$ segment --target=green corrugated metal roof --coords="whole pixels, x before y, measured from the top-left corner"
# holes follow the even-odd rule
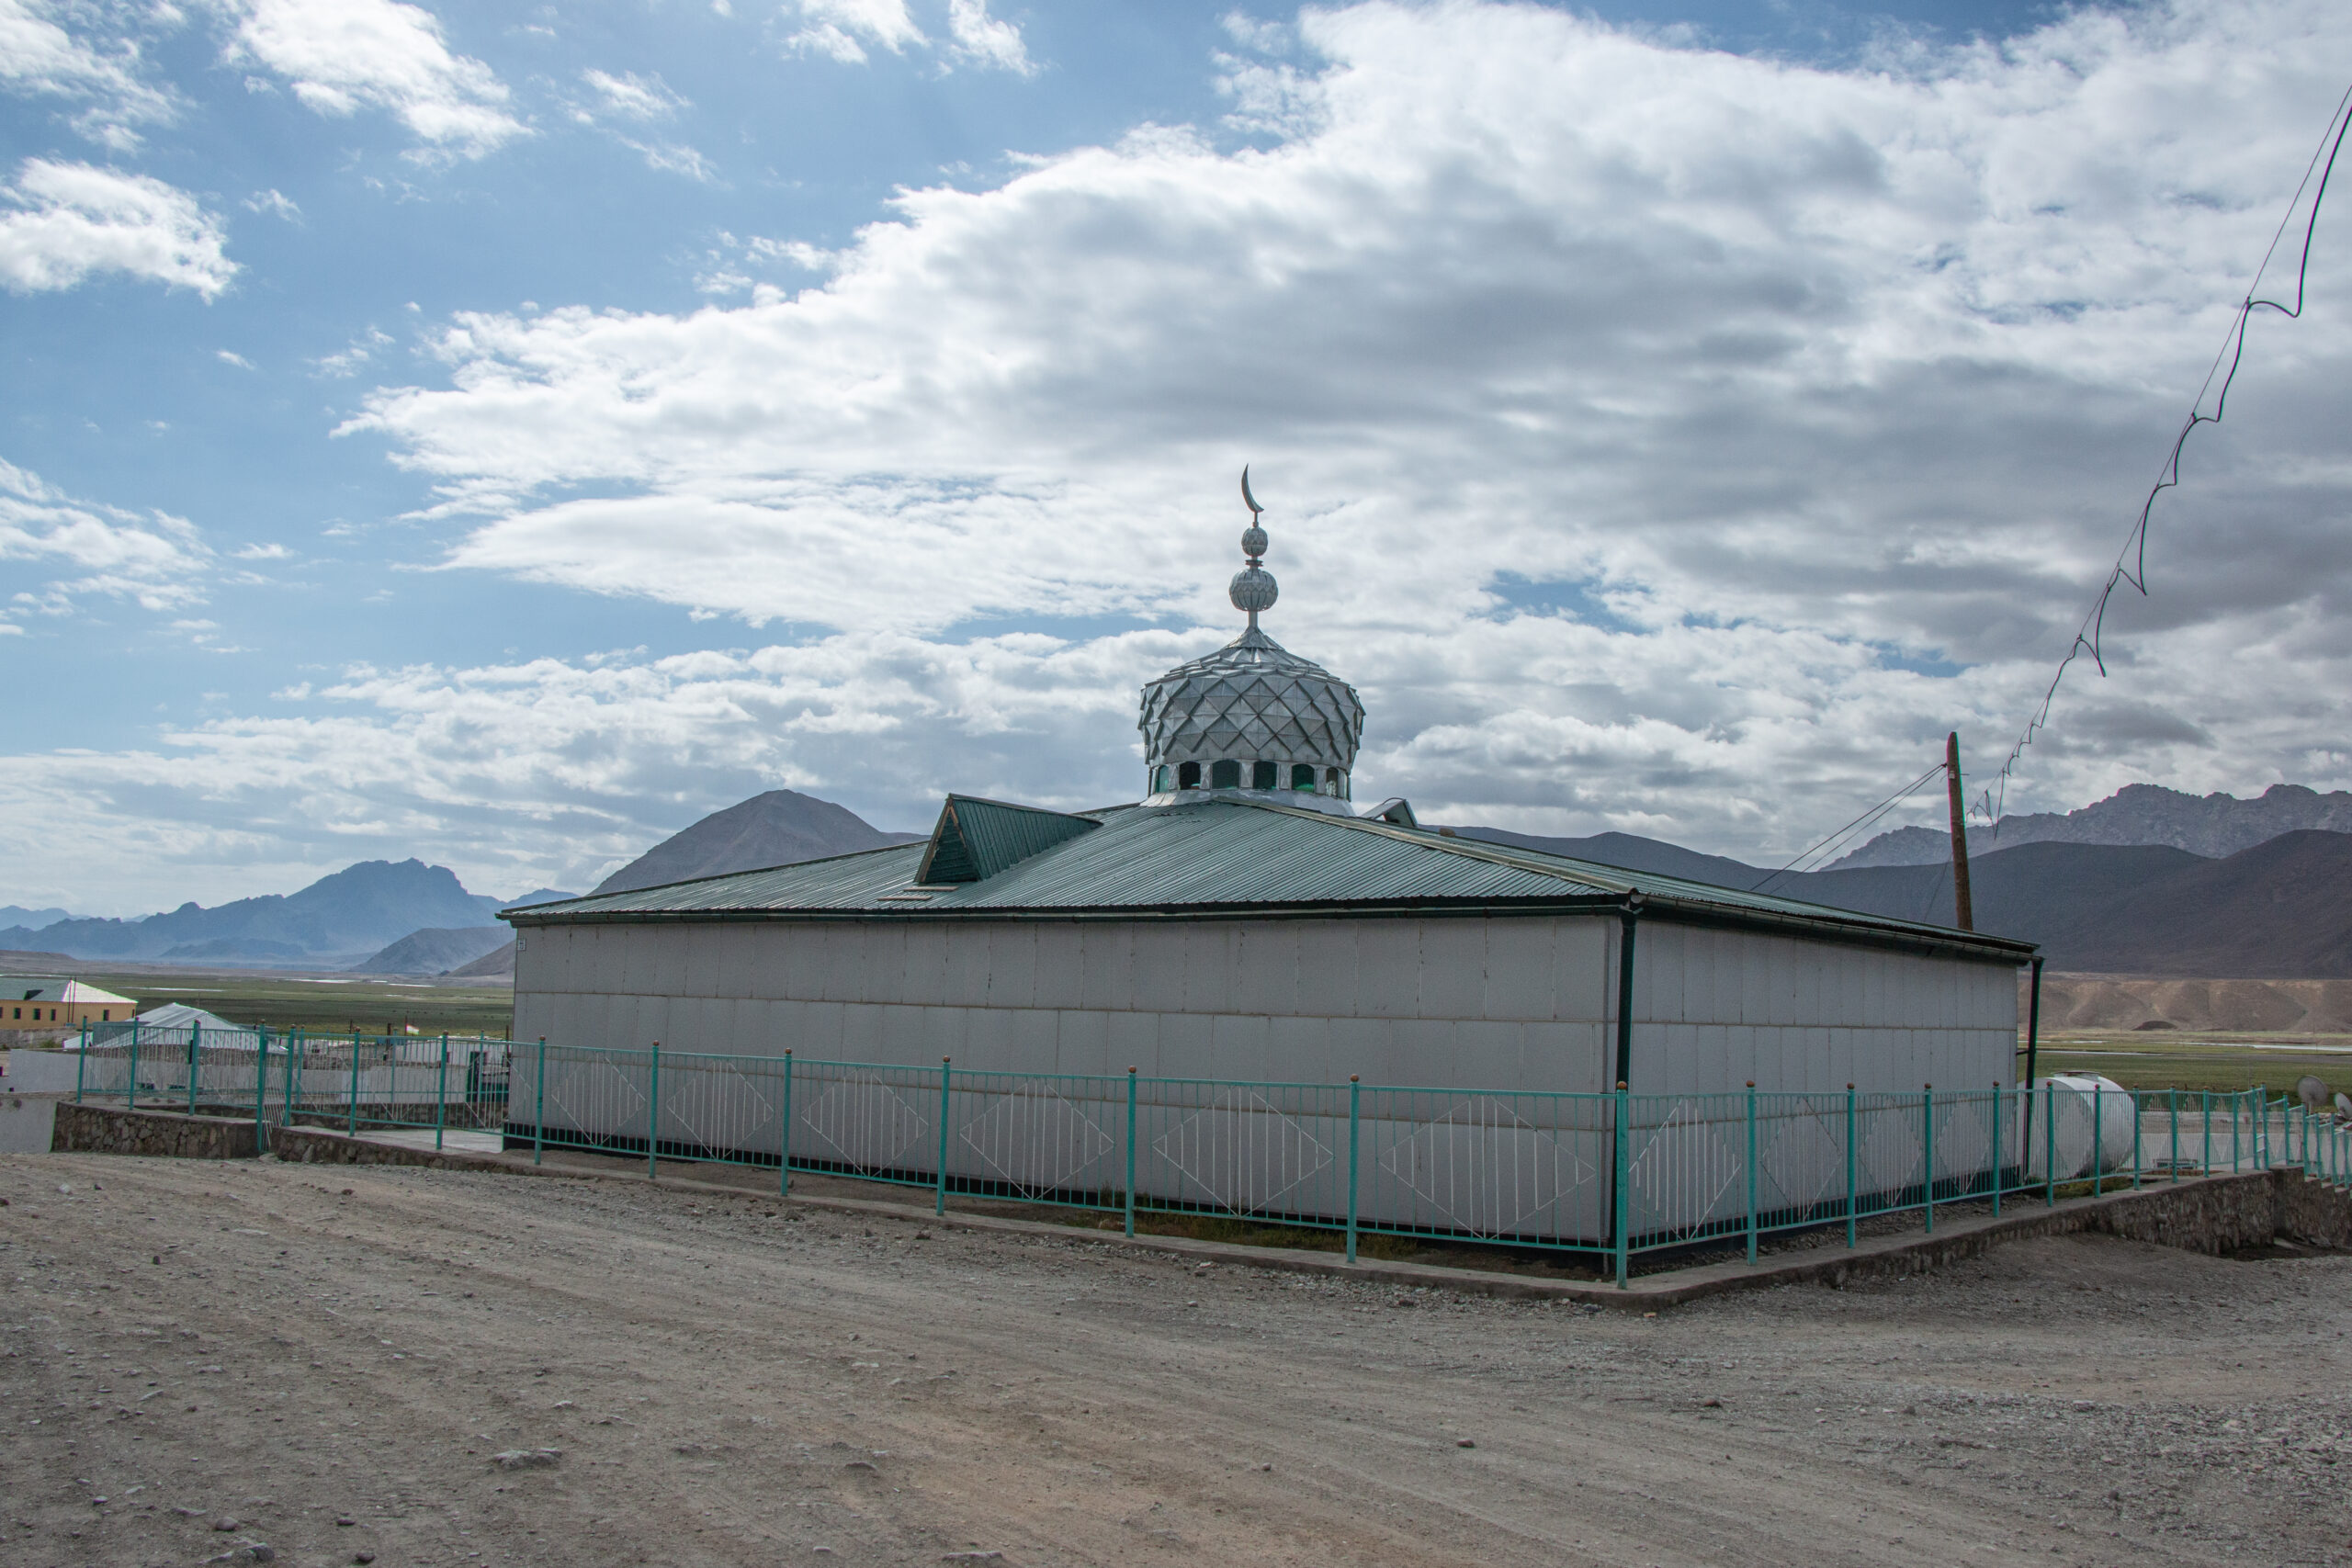
[[[1614,910],[1636,892],[1652,913],[1802,927],[1826,937],[1871,942],[1924,942],[2012,962],[2031,953],[2030,943],[1584,863],[1529,850],[1267,803],[1225,800],[1159,808],[1121,807],[1084,814],[1102,826],[1056,843],[984,879],[946,886],[918,884],[929,845],[904,845],[813,862],[511,910],[505,917],[518,926],[583,922],[844,916],[1000,918],[1032,914],[1203,916],[1261,911],[1347,914],[1417,909],[1589,907]]]
[[[948,795],[917,877],[925,884],[980,882],[1070,839],[1099,829],[1101,823],[1094,818],[955,795]]]

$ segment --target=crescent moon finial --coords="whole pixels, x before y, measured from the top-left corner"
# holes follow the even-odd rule
[[[1241,475],[1241,489],[1245,502],[1254,517],[1266,510],[1256,502],[1250,489],[1249,479],[1249,468],[1246,464]]]

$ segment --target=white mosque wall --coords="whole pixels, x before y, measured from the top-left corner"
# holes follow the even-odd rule
[[[527,927],[517,959],[515,1035],[560,1044],[757,1055],[932,1066],[950,1056],[959,1070],[1124,1075],[1253,1081],[1335,1082],[1590,1093],[1609,1089],[1614,1071],[1618,925],[1614,919],[1415,917],[1314,920],[1011,921],[804,921]],[[1632,1088],[1639,1093],[1735,1091],[1751,1079],[1768,1092],[1983,1088],[2010,1080],[2018,1012],[2014,970],[2005,965],[1649,919],[1637,935]]]

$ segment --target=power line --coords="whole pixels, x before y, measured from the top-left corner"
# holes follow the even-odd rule
[[[2256,309],[2273,309],[2290,319],[2299,319],[2304,308],[2309,260],[2319,213],[2347,130],[2352,130],[2352,87],[2346,87],[2279,222],[2192,404],[2188,418],[2177,433],[2107,579],[2052,677],[2039,705],[1995,777],[1984,788],[1979,807],[1997,831],[2008,784],[2026,750],[2047,725],[2054,699],[2070,666],[2081,654],[2089,653],[2103,678],[2107,673],[2102,649],[2104,619],[2114,590],[2125,582],[2147,596],[2145,557],[2148,527],[2154,506],[2163,491],[2179,485],[2181,455],[2189,436],[2202,424],[2222,423],[2228,397],[2244,355],[2248,320]],[[2292,306],[2256,295],[2307,189],[2312,194],[2301,245]],[[2212,414],[2202,412],[2206,393],[2213,390],[2220,378]]]
[[[1940,761],[1916,779],[1859,817],[1801,852],[1789,863],[1753,886],[1749,891],[1761,892],[1810,857],[1834,850],[1855,834],[1873,824],[1897,805],[1946,770]]]

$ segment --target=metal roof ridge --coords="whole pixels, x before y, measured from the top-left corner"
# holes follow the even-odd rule
[[[923,839],[910,841],[760,867],[749,868],[605,893],[593,893],[571,899],[517,906],[497,911],[497,919],[505,919],[510,914],[560,909],[608,898],[628,897],[668,888],[696,886],[899,851],[922,851],[927,845]]]
[[[1621,895],[1757,911],[1794,910],[1814,918],[1875,930],[1913,931],[1987,943],[2032,947],[2026,940],[1867,913],[1790,897],[1721,887],[1665,874],[1650,877],[1635,872],[1531,850],[1396,826],[1375,818],[1334,816],[1262,801],[1230,800],[1201,803],[1240,807],[1318,820],[1509,868],[1589,884]],[[1600,874],[1571,875],[1562,866]]]

